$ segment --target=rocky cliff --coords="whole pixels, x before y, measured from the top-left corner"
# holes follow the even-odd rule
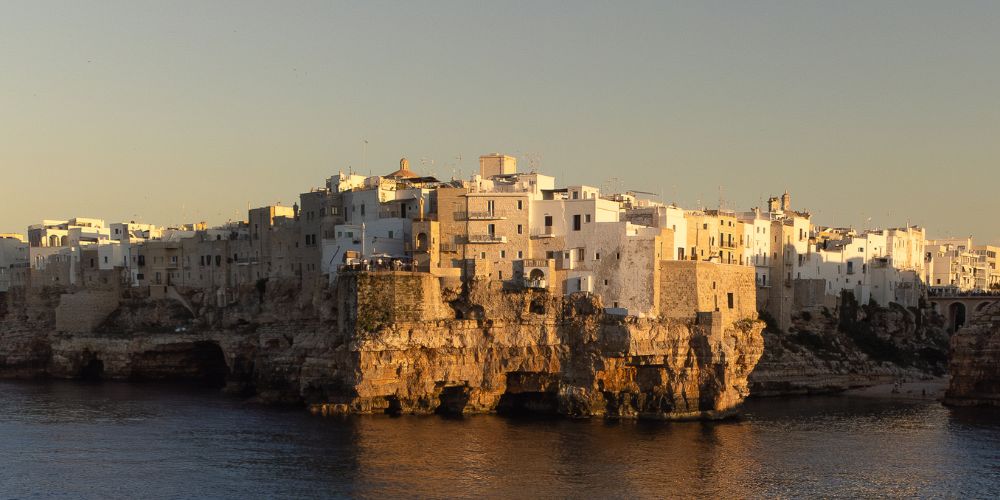
[[[267,281],[244,290],[226,308],[194,291],[177,291],[178,298],[156,300],[129,290],[123,293],[114,306],[91,307],[100,320],[68,307],[106,297],[67,299],[67,289],[46,289],[8,294],[0,323],[0,376],[114,379],[119,380],[188,380],[224,386],[228,391],[270,402],[304,404],[321,413],[456,413],[538,411],[577,416],[645,417],[666,419],[722,417],[731,413],[748,394],[747,378],[763,352],[762,321],[746,317],[724,324],[719,313],[700,313],[688,319],[651,320],[608,316],[593,296],[554,297],[541,290],[508,291],[490,282],[477,282],[454,288],[442,288],[435,277],[408,273],[346,275],[335,288],[304,295],[288,284]]]
[[[873,305],[860,305],[847,293],[834,312],[823,308],[800,311],[794,315],[788,332],[782,332],[770,326],[763,334],[766,347],[762,358],[750,378],[752,393],[757,396],[837,392],[852,388],[869,386],[902,378],[917,379],[943,376],[947,369],[948,336],[943,318],[927,308],[904,308],[895,304],[884,307]]]
[[[951,337],[950,384],[945,396],[945,403],[958,406],[1000,406],[1000,302],[987,307],[973,316],[969,324]]]

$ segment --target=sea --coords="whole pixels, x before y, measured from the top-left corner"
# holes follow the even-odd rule
[[[460,417],[388,415],[321,417],[299,408],[274,408],[189,386],[55,381],[47,382],[0,382],[0,498],[132,499],[249,498],[791,498],[815,497],[1000,498],[1000,411],[948,408],[933,400],[840,395],[748,400],[739,418],[715,422],[674,422],[482,415]]]

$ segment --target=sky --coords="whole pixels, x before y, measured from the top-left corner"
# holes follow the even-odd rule
[[[811,211],[814,224],[863,227],[926,226],[930,237],[972,236],[980,243],[1000,243],[1000,2],[844,1],[554,2],[457,2],[51,1],[0,1],[0,232],[19,232],[42,219],[93,217],[169,225],[203,220],[213,224],[245,218],[247,205],[292,204],[298,195],[342,170],[383,175],[396,169],[401,156],[409,158],[412,170],[445,178],[475,174],[480,153],[501,152],[518,156],[520,167],[557,175],[557,183],[648,191],[688,208],[723,206],[744,211],[788,189],[795,209]]]

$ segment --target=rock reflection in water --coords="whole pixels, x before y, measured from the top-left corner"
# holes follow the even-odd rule
[[[311,416],[300,409],[278,410],[251,405],[206,392],[151,385],[50,383],[42,384],[0,383],[0,445],[0,491],[5,497],[66,496],[77,498],[140,497],[308,498],[337,496],[402,497],[629,497],[866,496],[951,496],[994,497],[1000,486],[1000,414],[970,410],[953,411],[929,401],[890,401],[867,398],[833,397],[751,401],[742,420],[716,423],[682,423],[522,418],[478,416],[468,418],[371,416],[326,418]]]

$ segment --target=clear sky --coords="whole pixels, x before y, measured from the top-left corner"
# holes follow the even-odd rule
[[[497,151],[536,158],[539,168],[565,182],[657,192],[685,207],[718,206],[720,191],[727,207],[744,210],[788,188],[795,208],[811,211],[818,225],[925,225],[931,236],[967,236],[1000,244],[1000,2],[847,1],[619,2],[260,2],[30,1],[0,3],[0,231],[21,231],[39,219],[81,216],[171,224],[201,220],[217,223],[244,217],[247,204],[290,203],[340,169],[388,174],[405,155],[415,170],[444,177],[474,172],[479,154]],[[365,169],[362,140],[369,140]]]

